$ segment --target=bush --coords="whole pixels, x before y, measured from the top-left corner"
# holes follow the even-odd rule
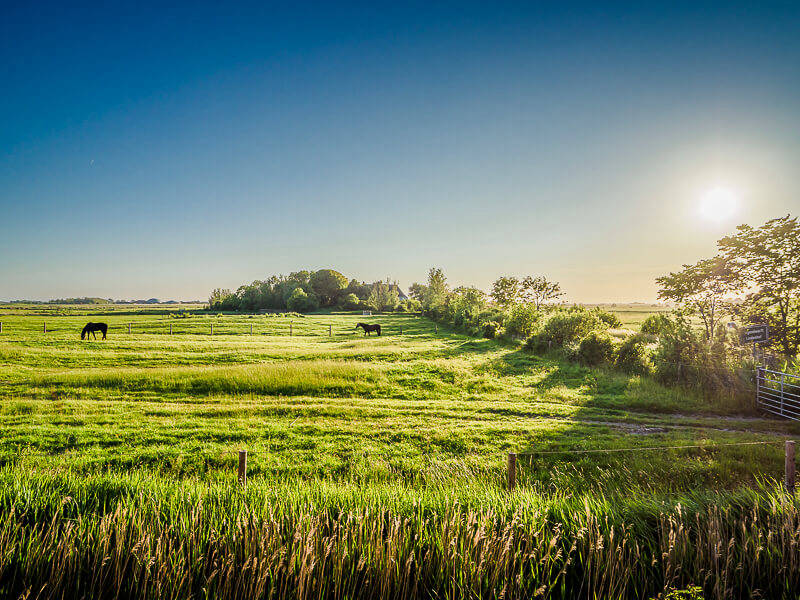
[[[616,368],[630,374],[647,374],[650,370],[646,345],[646,339],[641,335],[637,335],[628,336],[617,349],[615,353],[614,363]]]
[[[420,301],[413,298],[410,298],[401,302],[401,306],[404,312],[422,312],[422,305]]]
[[[512,337],[518,337],[527,338],[533,334],[541,317],[541,313],[531,304],[518,304],[513,307],[505,321],[505,329],[507,334]]]
[[[483,337],[489,339],[493,339],[500,336],[502,333],[502,325],[496,321],[489,321],[484,323],[483,324]]]
[[[622,328],[623,325],[621,319],[614,313],[598,309],[596,312],[598,318],[607,328],[616,329]]]
[[[592,332],[581,340],[577,350],[577,357],[580,362],[590,366],[594,366],[609,363],[614,355],[614,344],[611,338],[607,334],[599,332]]]
[[[603,324],[595,313],[581,308],[554,312],[547,321],[542,330],[542,334],[545,340],[552,342],[553,346],[562,347],[573,344],[593,331],[598,331],[605,328]]]
[[[647,317],[640,325],[640,331],[645,334],[659,336],[674,330],[675,324],[669,316],[664,314],[654,314]]]
[[[506,318],[506,313],[501,309],[495,307],[491,307],[484,310],[477,315],[478,322],[483,323],[494,321],[502,325]]]
[[[707,396],[715,398],[726,397],[735,401],[735,408],[742,409],[752,408],[751,396],[753,391],[750,381],[740,375],[740,371],[744,358],[727,342],[725,328],[720,328],[718,336],[712,340],[707,340],[691,327],[685,317],[679,316],[672,323],[672,329],[662,333],[653,358],[656,379],[662,384],[671,385],[681,385],[699,388]]]

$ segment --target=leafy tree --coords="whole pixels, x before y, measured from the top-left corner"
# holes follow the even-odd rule
[[[347,310],[355,310],[359,308],[361,301],[357,295],[353,293],[349,293],[343,298],[342,303],[342,307]]]
[[[451,311],[454,324],[458,326],[467,325],[473,325],[481,311],[486,307],[486,294],[481,290],[474,287],[458,287],[453,293],[450,299],[449,306]]]
[[[228,310],[232,300],[235,300],[235,298],[229,289],[216,288],[212,292],[209,298],[209,308],[213,310]]]
[[[287,301],[287,308],[292,311],[297,312],[307,312],[315,310],[318,306],[318,301],[316,296],[307,294],[301,287],[296,287],[291,293]]]
[[[425,307],[429,309],[439,307],[446,303],[449,291],[445,276],[441,268],[430,268],[428,275],[428,282],[425,290],[425,294],[423,303]]]
[[[677,302],[687,314],[696,315],[701,319],[704,327],[706,340],[712,340],[716,330],[723,317],[730,313],[729,295],[740,287],[741,283],[730,263],[721,256],[709,259],[704,259],[693,265],[684,265],[683,270],[660,277],[656,280],[660,287],[658,298]]]
[[[374,310],[378,311],[393,310],[399,305],[399,295],[396,287],[388,283],[380,282],[375,282],[372,287],[369,297],[367,299],[367,305]]]
[[[744,281],[743,287],[756,290],[747,297],[747,303],[743,309],[752,319],[767,322],[770,326],[770,333],[783,354],[787,357],[795,357],[800,347],[800,224],[797,217],[788,216],[771,220],[756,229],[748,225],[739,226],[736,233],[720,240],[718,245],[723,255],[735,270],[740,272]]]
[[[528,276],[523,279],[521,286],[521,294],[522,298],[533,304],[538,311],[543,304],[561,297],[565,294],[561,290],[559,283],[549,281],[543,276],[538,276],[534,277]]]
[[[423,303],[427,289],[425,285],[418,283],[413,283],[409,288],[409,297]]]
[[[323,306],[331,306],[335,304],[343,290],[348,286],[348,281],[346,277],[337,271],[330,269],[322,269],[313,273],[309,278],[312,290],[320,299]]]
[[[347,295],[349,294],[353,294],[360,300],[366,300],[371,290],[371,286],[368,285],[355,279],[351,279],[348,285],[345,289],[343,293]]]
[[[522,290],[522,285],[519,279],[515,277],[502,276],[493,283],[492,288],[491,295],[494,301],[499,305],[504,307],[512,305],[518,302],[521,296]]]
[[[236,297],[238,301],[238,310],[247,311],[257,310],[262,304],[261,281],[254,281],[252,284],[240,286],[236,293]]]

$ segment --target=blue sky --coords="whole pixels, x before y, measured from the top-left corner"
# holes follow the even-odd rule
[[[298,3],[74,4],[20,3],[5,7],[0,29],[0,299],[74,296],[204,298],[213,287],[231,287],[278,272],[331,267],[363,280],[391,277],[404,285],[424,279],[428,266],[442,266],[452,283],[488,286],[498,275],[542,273],[561,282],[570,299],[581,301],[649,300],[655,297],[654,277],[714,252],[714,241],[740,222],[756,223],[800,209],[800,5],[794,2],[737,4],[672,3],[372,3]],[[699,218],[697,202],[717,185],[734,191],[738,208],[728,220]]]

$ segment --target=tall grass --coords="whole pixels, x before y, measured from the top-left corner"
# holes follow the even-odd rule
[[[198,395],[221,394],[309,395],[320,394],[331,396],[370,393],[382,376],[376,368],[362,363],[325,360],[312,360],[299,362],[282,362],[222,367],[173,367],[149,369],[109,369],[87,372],[72,372],[31,377],[30,385],[34,387],[91,388],[108,388],[123,391],[144,391]]]
[[[797,503],[772,486],[732,494],[646,502],[589,497],[543,496],[531,491],[507,496],[483,491],[476,483],[450,497],[447,488],[363,490],[332,481],[267,487],[256,482],[246,492],[230,484],[197,485],[105,475],[79,482],[66,474],[35,472],[20,476],[7,469],[0,474],[0,597],[99,598],[648,598],[668,589],[696,583],[704,588],[707,598],[720,599],[746,597],[793,598],[800,587],[800,517]]]

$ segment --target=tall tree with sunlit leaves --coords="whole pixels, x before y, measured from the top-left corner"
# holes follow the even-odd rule
[[[730,313],[730,295],[741,287],[741,282],[731,264],[722,257],[701,260],[694,265],[684,265],[682,270],[660,277],[656,280],[660,287],[658,295],[659,299],[670,300],[678,303],[685,313],[699,317],[704,327],[706,340],[713,339],[717,328],[722,319]]]
[[[521,295],[524,300],[533,304],[538,311],[544,304],[556,300],[564,295],[559,283],[550,281],[543,276],[527,276],[522,280],[521,287]]]
[[[503,276],[497,279],[493,284],[491,294],[493,300],[499,305],[503,307],[510,306],[516,303],[520,298],[522,289],[520,280],[516,277]]]
[[[751,321],[768,323],[774,343],[787,358],[796,357],[800,348],[800,224],[797,217],[787,216],[771,220],[757,228],[746,225],[739,226],[735,234],[722,239],[717,243],[723,255],[743,279],[743,289],[755,289],[740,310]]]

